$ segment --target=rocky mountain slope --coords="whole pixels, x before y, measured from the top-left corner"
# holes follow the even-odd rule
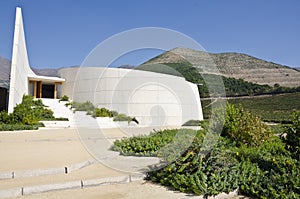
[[[0,80],[7,81],[9,80],[9,76],[11,68],[11,61],[5,58],[1,57],[0,58]],[[40,69],[32,68],[32,69],[36,74],[44,76],[58,76],[58,70],[61,68],[52,68]]]
[[[267,84],[273,87],[275,83],[286,87],[296,87],[300,86],[300,70],[274,63],[265,61],[245,54],[237,53],[223,53],[215,54],[184,48],[176,48],[171,50],[149,60],[146,64],[167,63],[184,63],[189,62],[201,73],[217,74],[238,79],[240,78],[246,81],[261,84]],[[0,57],[0,80],[5,81],[9,80],[10,67],[11,63],[7,58]],[[33,69],[38,75],[51,76],[58,76],[58,72],[59,68],[53,68],[51,69]],[[122,66],[119,68],[132,68],[132,66]]]
[[[296,87],[300,86],[300,71],[296,69],[270,62],[265,61],[245,54],[235,53],[221,53],[217,54],[207,53],[200,51],[184,48],[176,48],[149,60],[146,64],[169,63],[179,63],[188,61],[196,67],[200,73],[206,73],[222,75],[226,77],[230,77],[238,79],[240,78],[246,81],[261,84],[267,84],[271,86],[278,84],[282,86],[289,87]],[[215,70],[217,66],[218,70]]]
[[[9,79],[10,70],[11,64],[10,60],[6,59],[7,58],[0,57],[0,80],[4,81],[8,81]]]

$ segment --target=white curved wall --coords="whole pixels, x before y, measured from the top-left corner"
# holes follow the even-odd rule
[[[142,125],[161,125],[165,126],[172,125],[181,125],[185,122],[191,119],[203,120],[201,104],[197,86],[187,81],[183,78],[174,76],[151,72],[136,70],[112,68],[88,67],[82,67],[80,68],[66,68],[59,71],[60,76],[66,79],[62,86],[62,94],[68,95],[72,100],[80,102],[90,101],[99,107],[105,107],[111,110],[115,110],[137,118]]]
[[[14,35],[13,48],[11,68],[10,84],[9,97],[8,111],[9,113],[13,112],[14,106],[22,101],[22,97],[24,94],[28,94],[28,75],[35,75],[31,69],[29,65],[25,39],[23,23],[22,17],[21,8],[16,8],[16,13],[15,24]]]

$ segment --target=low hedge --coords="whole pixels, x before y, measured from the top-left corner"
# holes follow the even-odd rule
[[[69,119],[67,118],[60,117],[58,118],[50,118],[48,119],[44,118],[39,121],[69,121]]]
[[[0,131],[9,131],[24,130],[38,130],[38,129],[40,126],[40,124],[34,125],[17,124],[0,124]]]

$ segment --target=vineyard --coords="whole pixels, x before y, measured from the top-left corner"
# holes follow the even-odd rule
[[[247,98],[232,98],[227,101],[236,105],[240,105],[254,115],[259,117],[263,120],[267,122],[277,122],[290,123],[291,119],[290,115],[295,111],[300,111],[300,105],[299,101],[300,97],[300,92],[290,93],[270,96],[266,96]],[[210,107],[211,99],[202,99],[201,101],[203,109],[203,113],[205,118],[209,117],[211,113],[211,105]]]

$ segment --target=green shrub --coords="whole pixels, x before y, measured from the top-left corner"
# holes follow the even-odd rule
[[[16,105],[12,114],[13,115],[12,117],[14,121],[14,123],[19,123],[23,124],[32,125],[37,124],[39,120],[45,120],[52,119],[54,118],[52,110],[46,108],[43,104],[41,99],[35,100],[34,100],[32,96],[26,95],[24,95],[21,103]]]
[[[292,125],[288,126],[285,132],[286,133],[286,137],[283,137],[284,142],[287,144],[286,146],[288,150],[292,153],[294,158],[298,159],[299,162],[300,156],[300,112],[298,111],[299,112],[294,112],[291,117],[292,119]]]
[[[220,140],[213,150],[209,151],[206,155],[200,151],[202,141],[200,138],[198,141],[194,141],[188,149],[175,161],[166,167],[155,171],[147,172],[147,179],[161,184],[182,192],[191,193],[198,195],[215,195],[221,192],[228,192],[233,190],[238,187],[237,177],[238,175],[238,167],[237,169],[238,162],[228,149],[230,146],[227,141]]]
[[[200,120],[190,120],[186,122],[181,126],[200,126]]]
[[[16,105],[14,109],[13,113],[9,114],[6,112],[0,112],[0,124],[13,125],[19,125],[21,126],[16,126],[16,128],[20,128],[21,131],[23,127],[25,124],[25,128],[35,129],[35,126],[37,126],[39,120],[45,120],[54,119],[53,112],[52,110],[45,108],[45,107],[40,99],[36,100],[34,100],[32,96],[26,95],[24,95],[21,103]],[[14,127],[8,126],[2,128],[14,129]],[[28,126],[34,125],[34,127],[27,127],[26,125],[30,125]]]
[[[69,101],[69,97],[67,95],[63,95],[59,100],[59,102],[62,101]]]
[[[186,151],[175,159],[173,157],[183,144],[179,142],[171,143],[179,131],[175,130],[166,130],[152,133],[147,136],[136,136],[115,141],[112,149],[118,151],[123,155],[170,157],[166,160],[172,160],[169,166],[148,172],[146,179],[163,185],[179,191],[204,196],[216,195],[222,192],[229,192],[238,188],[242,194],[262,198],[300,198],[300,192],[299,188],[300,182],[300,171],[299,154],[297,154],[298,140],[293,138],[287,142],[289,133],[283,141],[278,136],[272,136],[267,128],[263,125],[261,121],[245,112],[240,108],[230,106],[227,110],[225,121],[226,132],[219,139],[213,148],[203,153],[202,144],[204,136],[207,135],[205,127],[203,131],[197,131],[197,135]],[[299,113],[293,114],[293,125],[288,129],[294,133],[299,131],[300,117]],[[254,132],[260,132],[265,129],[266,135],[257,134],[264,140],[259,142]],[[182,130],[182,136],[189,136],[189,130]],[[246,134],[239,137],[236,132],[244,133]],[[246,139],[252,140],[255,144],[248,141]]]
[[[147,173],[147,179],[161,184],[182,192],[190,193],[207,196],[216,195],[222,192],[229,192],[239,188],[242,194],[252,196],[259,198],[299,198],[300,168],[299,161],[291,158],[289,152],[285,149],[284,144],[279,138],[275,137],[268,140],[258,147],[248,147],[244,145],[237,147],[230,139],[221,137],[214,148],[206,154],[201,154],[199,144],[194,142],[184,154],[174,162],[166,167],[153,171]]]
[[[73,102],[68,102],[64,105],[67,107],[69,106],[73,107]]]
[[[249,112],[240,107],[238,108],[231,104],[227,104],[226,115],[223,128],[222,134],[228,137],[239,144],[244,144],[248,146],[259,146],[272,135],[271,130],[259,118],[254,116]]]
[[[37,130],[39,128],[40,124],[35,125],[31,125],[17,124],[0,124],[0,131],[8,131],[23,130]]]
[[[45,106],[42,101],[43,100],[39,99],[33,100],[33,98],[29,99],[34,101],[32,102],[34,107],[38,107],[42,108],[45,107]]]
[[[124,114],[120,114],[116,116],[113,118],[113,121],[127,121],[129,125],[130,122],[136,122],[134,123],[139,124],[139,122],[135,117],[131,117]]]
[[[90,101],[86,101],[88,102],[79,103],[81,102],[73,102],[72,104],[72,108],[75,108],[76,111],[94,111],[95,107]]]
[[[259,148],[251,147],[249,148],[241,147],[237,149],[237,158],[240,162],[240,186],[239,186],[242,193],[260,198],[299,198],[300,169],[299,162],[292,158],[290,152],[285,148],[285,144],[278,137],[274,137],[264,142]]]
[[[159,150],[164,147],[173,141],[175,136],[177,135],[177,140],[181,139],[180,141],[184,140],[188,137],[182,137],[178,138],[179,135],[185,135],[195,137],[195,131],[190,129],[174,129],[170,130],[155,131],[150,134],[146,136],[145,135],[130,137],[132,138],[125,138],[121,140],[116,140],[113,145],[111,149],[115,151],[119,151],[121,155],[132,156],[156,156],[165,157],[167,152]],[[202,137],[199,135],[203,135],[203,131],[198,131],[198,137]],[[171,149],[169,146],[167,149]],[[177,143],[172,143],[175,144]]]
[[[93,115],[93,117],[113,117],[113,116],[112,112],[105,108],[95,108]]]
[[[119,115],[120,114],[116,111],[110,111],[112,115],[112,117],[115,117]]]
[[[54,117],[52,118],[42,119],[39,121],[69,121],[69,119],[67,118],[60,117],[56,118]]]
[[[41,110],[40,120],[49,120],[54,119],[53,112],[52,110],[48,109],[45,109]]]
[[[113,120],[114,121],[125,121],[130,122],[132,119],[133,118],[124,114],[120,114],[116,116],[115,116]]]
[[[41,113],[42,108],[39,106],[39,102],[37,103],[38,105],[37,107],[33,99],[33,97],[28,95],[24,95],[21,103],[16,105],[14,108],[13,115],[16,119],[18,123],[29,125],[37,124]]]
[[[5,111],[1,111],[0,114],[0,124],[9,124],[10,122],[10,118],[9,114]]]

